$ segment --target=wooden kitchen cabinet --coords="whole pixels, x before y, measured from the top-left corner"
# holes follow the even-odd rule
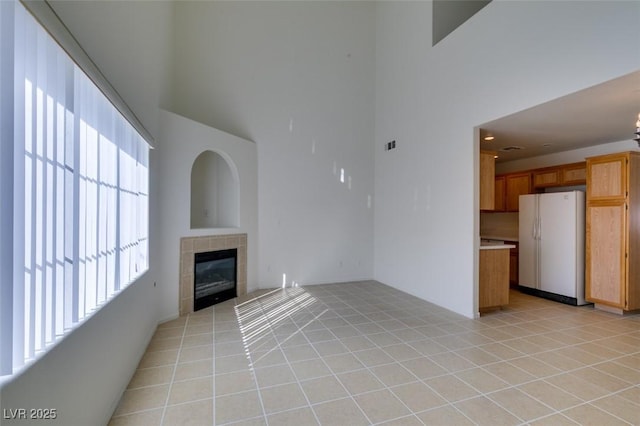
[[[509,248],[495,249],[480,250],[479,255],[479,310],[507,305],[509,302]]]
[[[561,175],[562,185],[567,186],[578,185],[582,185],[586,184],[586,162],[580,162],[564,165],[561,169]]]
[[[557,167],[552,168],[538,169],[533,171],[532,174],[533,184],[534,188],[541,188],[560,185],[562,176],[561,169]]]
[[[499,212],[519,212],[519,196],[542,190],[543,188],[552,187],[584,185],[586,182],[586,162],[579,162],[549,167],[530,170],[522,172],[504,174],[495,176],[494,183],[494,211]]]
[[[488,151],[480,150],[480,210],[494,210],[495,204],[495,187],[494,183],[495,173],[495,157],[496,153],[493,151]]]
[[[620,313],[640,309],[640,153],[634,152],[620,153],[588,158],[586,164],[586,176],[587,182],[585,290],[587,300],[596,304],[596,307]]]
[[[531,172],[521,172],[496,176],[494,181],[495,189],[495,211],[517,212],[519,209],[519,196],[522,195],[531,193]]]
[[[618,154],[611,154],[603,156],[590,158],[587,159],[587,201],[623,200],[627,197],[629,174],[628,170],[629,162],[629,156]]]
[[[517,287],[518,281],[518,268],[519,264],[518,251],[518,242],[509,242],[509,244],[514,244],[515,248],[510,249],[509,258],[510,262],[509,267],[509,282],[511,287]]]
[[[550,187],[584,185],[586,182],[586,162],[581,162],[537,169],[532,171],[532,177],[533,187],[537,189]]]
[[[505,176],[496,176],[494,182],[494,210],[500,212],[504,212],[506,209],[505,199],[505,195],[506,190],[505,183],[506,181]]]
[[[531,193],[531,174],[528,172],[524,173],[506,174],[505,181],[505,210],[509,212],[515,212],[519,211],[519,196]]]

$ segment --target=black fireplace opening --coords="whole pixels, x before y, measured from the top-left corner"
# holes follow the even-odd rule
[[[196,311],[230,299],[236,297],[237,269],[237,248],[199,253],[195,253],[194,278],[194,311]]]

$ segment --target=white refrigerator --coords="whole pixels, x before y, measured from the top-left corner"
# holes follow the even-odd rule
[[[519,198],[519,285],[537,295],[576,305],[586,304],[584,297],[585,197],[582,191],[522,195]]]

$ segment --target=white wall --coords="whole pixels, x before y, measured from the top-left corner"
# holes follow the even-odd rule
[[[159,317],[163,320],[177,317],[179,312],[179,275],[180,237],[207,235],[219,235],[237,233],[247,233],[247,288],[249,292],[259,288],[257,283],[258,247],[259,243],[257,214],[258,210],[257,151],[254,143],[164,110],[161,117],[161,137],[159,141],[159,177],[158,184],[162,189],[159,211],[161,232],[158,241],[160,254],[158,260],[158,288],[160,299],[156,307]],[[239,185],[239,228],[203,228],[191,229],[190,221],[191,191],[191,173],[194,162],[204,151],[212,151],[223,157],[231,167],[236,169]]]
[[[158,150],[150,152],[150,270],[107,305],[61,341],[54,348],[22,373],[3,385],[0,391],[0,409],[31,408],[57,408],[58,420],[46,424],[73,425],[100,425],[108,422],[143,353],[160,317],[157,305],[159,290],[153,286],[158,274],[160,234],[158,219],[160,188],[158,184]],[[96,2],[54,1],[53,6],[63,21],[121,95],[130,105],[147,128],[157,137],[158,117],[158,106],[169,87],[167,71],[172,37],[171,23],[173,8],[170,2]],[[15,425],[43,424],[43,421],[10,421],[2,418],[1,425]]]
[[[288,283],[310,284],[372,278],[373,272],[373,209],[368,207],[369,197],[373,195],[373,166],[375,18],[375,5],[367,2],[178,2],[176,8],[173,112],[256,142],[258,151],[259,213],[259,283],[262,288],[282,285],[283,273]],[[341,168],[345,172],[344,183],[340,182]]]
[[[169,103],[171,76],[169,62],[171,58],[173,38],[173,3],[166,1],[95,1],[73,0],[47,0],[87,53],[148,130],[156,138],[159,124],[158,106],[165,106]]]
[[[640,56],[628,53],[637,42],[636,22],[640,7],[639,2],[575,2],[496,1],[489,4],[437,45],[431,48],[431,3],[386,2],[377,4],[376,47],[376,141],[375,278],[469,317],[476,315],[477,307],[478,182],[478,143],[474,126],[640,69]],[[382,143],[397,139],[397,150],[383,152]],[[434,149],[436,140],[443,148]]]

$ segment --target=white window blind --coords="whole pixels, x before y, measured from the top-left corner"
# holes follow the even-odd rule
[[[0,198],[2,202],[0,227],[0,375],[11,374],[34,358],[148,269],[148,144],[94,84],[23,7],[19,2],[0,2],[0,91],[2,95],[0,102]]]

